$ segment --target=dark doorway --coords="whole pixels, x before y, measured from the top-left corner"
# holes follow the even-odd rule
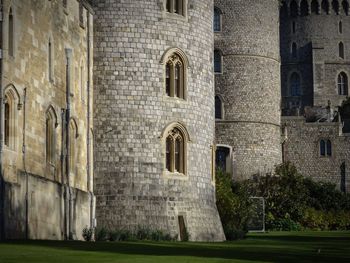
[[[180,239],[182,241],[188,241],[188,236],[185,224],[184,217],[182,216],[178,216],[179,229]]]
[[[228,170],[228,166],[227,161],[229,160],[230,154],[230,148],[226,147],[218,146],[216,152],[216,168],[224,172],[227,172]]]

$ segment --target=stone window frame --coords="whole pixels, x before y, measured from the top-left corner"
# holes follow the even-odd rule
[[[225,119],[224,116],[225,118],[225,113],[224,108],[225,110],[223,98],[220,94],[215,94],[215,120],[220,121],[224,120]],[[217,117],[216,107],[217,105],[217,99],[216,101],[217,97],[220,101],[220,106],[221,112],[220,116],[222,117],[218,118]]]
[[[4,102],[3,100],[4,108],[3,118],[4,134],[4,148],[13,151],[17,151],[18,141],[18,122],[19,116],[18,111],[22,109],[22,104],[20,98],[20,96],[16,88],[13,84],[10,84],[5,87],[4,92]],[[8,115],[9,116],[5,117],[6,113],[5,114],[6,108],[8,104]],[[6,133],[8,137],[6,139]],[[8,129],[7,133],[6,130],[6,129]]]
[[[219,7],[215,6],[214,5],[214,9],[213,24],[213,31],[214,33],[218,33],[222,32],[222,17],[223,13],[221,9]],[[217,30],[216,25],[217,24],[216,21],[217,21],[216,19],[218,19],[218,28]]]
[[[332,143],[330,139],[328,138],[321,138],[319,141],[319,156],[323,158],[328,158],[332,157],[333,153],[332,152]]]
[[[78,140],[79,136],[78,127],[77,123],[74,117],[71,117],[68,125],[69,129],[68,131],[69,135],[69,141],[68,146],[69,144],[69,149],[67,149],[69,152],[69,175],[71,179],[72,184],[73,186],[74,178],[77,174],[77,166],[78,168],[77,162],[77,158],[78,150],[77,152],[78,146]]]
[[[213,70],[215,75],[219,75],[223,74],[223,51],[222,53],[221,49],[215,48],[213,54],[214,52],[213,57]],[[219,67],[217,67],[216,55],[220,56],[220,62],[217,63],[219,63]],[[220,68],[218,71],[217,68]]]
[[[337,76],[335,81],[336,81],[337,94],[341,96],[347,96],[349,93],[349,89],[348,91],[349,85],[349,80],[348,75],[344,70],[340,70],[342,71],[338,72]]]
[[[165,129],[162,131],[161,140],[163,160],[163,173],[164,177],[171,179],[181,179],[188,180],[188,152],[189,144],[191,140],[190,136],[184,124],[178,122],[174,122],[167,125]],[[180,151],[179,161],[180,159],[180,166],[182,166],[182,171],[177,171],[175,161],[175,148],[170,149],[169,166],[166,159],[168,159],[167,148],[169,142],[169,138],[172,139],[177,139],[181,135],[182,143],[182,154]],[[175,140],[172,145],[174,148],[175,146]],[[170,167],[170,169],[167,168]]]
[[[164,0],[163,3],[163,10],[164,16],[176,19],[182,19],[187,20],[188,18],[188,0]],[[180,3],[181,8],[180,12],[177,12],[175,8],[175,5],[177,2]]]
[[[45,157],[47,165],[51,167],[55,167],[56,165],[56,146],[57,134],[56,130],[58,126],[58,120],[56,112],[53,106],[51,104],[47,109],[45,115],[45,131],[46,129],[45,136]]]
[[[164,66],[163,73],[164,85],[163,83],[164,88],[164,92],[165,96],[186,101],[187,97],[188,90],[187,92],[188,80],[188,71],[190,64],[187,56],[181,49],[177,48],[168,48],[164,53],[159,63]],[[181,64],[180,69],[181,69],[178,77],[180,78],[180,85],[179,92],[175,92],[176,85],[175,84],[176,79],[175,78],[175,74],[176,66],[179,62]],[[169,78],[166,76],[169,68]],[[169,85],[169,91],[168,88],[168,82],[167,84],[168,78],[170,82]],[[168,68],[169,63],[171,63],[172,67]]]

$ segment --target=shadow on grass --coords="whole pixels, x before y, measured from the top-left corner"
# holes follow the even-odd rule
[[[26,245],[56,249],[72,250],[86,252],[95,252],[114,253],[132,255],[159,256],[186,256],[204,258],[212,258],[231,259],[257,261],[282,262],[286,263],[293,262],[298,262],[302,263],[307,262],[350,262],[349,244],[343,243],[350,240],[346,237],[334,237],[286,236],[263,236],[254,236],[242,241],[221,243],[192,243],[162,242],[158,243],[154,242],[129,242],[125,243],[101,242],[92,243],[84,242],[36,241],[10,241],[5,244]],[[320,254],[318,249],[321,249]]]

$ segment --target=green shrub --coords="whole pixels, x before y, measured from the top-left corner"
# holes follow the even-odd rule
[[[104,227],[100,227],[102,228],[97,228],[95,232],[95,240],[98,241],[107,241],[109,238],[109,231]]]
[[[82,233],[83,239],[86,241],[91,241],[93,236],[94,230],[93,228],[89,228],[87,225],[83,230]]]

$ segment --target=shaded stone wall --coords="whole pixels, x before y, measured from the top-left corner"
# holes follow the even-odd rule
[[[216,0],[214,5],[222,11],[222,31],[215,33],[215,48],[222,52],[223,60],[223,69],[222,74],[215,74],[215,93],[223,98],[224,110],[224,120],[216,120],[216,143],[233,146],[235,167],[233,174],[234,179],[242,179],[247,178],[254,174],[273,171],[275,165],[281,163],[280,124],[280,78],[278,1],[262,1],[250,0],[240,1]]]
[[[4,0],[3,19],[3,39],[4,43],[3,56],[4,63],[2,81],[1,85],[3,94],[9,91],[14,95],[16,103],[14,109],[11,123],[10,146],[3,145],[2,165],[6,191],[5,210],[5,230],[6,238],[25,237],[25,192],[29,197],[28,210],[29,238],[36,239],[60,239],[64,238],[63,214],[67,215],[68,205],[61,201],[64,197],[64,192],[61,188],[69,182],[71,187],[70,191],[73,199],[72,213],[75,205],[78,213],[71,222],[72,237],[81,239],[81,229],[90,224],[90,216],[91,194],[92,174],[88,175],[88,155],[87,134],[92,128],[92,119],[88,127],[88,72],[93,70],[88,67],[88,23],[92,31],[92,15],[87,16],[89,6],[85,2],[81,10],[78,1],[67,1],[67,7],[62,6],[64,1]],[[62,118],[62,110],[66,109],[66,48],[72,49],[71,72],[71,94],[69,94],[71,102],[71,117],[77,122],[78,132],[75,150],[76,154],[75,163],[70,172],[69,179],[64,171],[66,162],[60,160],[65,160],[64,140],[66,135],[65,122]],[[50,106],[55,113],[54,146],[55,157],[49,164],[46,160],[46,113]],[[14,42],[13,55],[9,51],[9,14],[11,8],[14,25]],[[51,79],[49,72],[49,41],[52,48],[52,64]],[[84,192],[85,197],[82,203],[72,194],[78,191]],[[24,124],[24,91],[26,87],[27,93],[25,110],[26,118]],[[28,173],[29,187],[26,187],[25,172]],[[79,9],[83,12],[80,20]],[[26,152],[24,159],[23,148]]]
[[[347,192],[350,190],[349,165],[350,165],[350,150],[348,146],[350,145],[350,139],[349,134],[342,134],[340,123],[306,123],[304,117],[283,117],[282,120],[285,127],[286,137],[284,144],[284,152],[285,160],[293,163],[301,174],[318,181],[324,181],[334,183],[339,189],[341,184],[341,164],[345,164],[345,180]],[[328,157],[321,156],[320,151],[320,140],[330,140],[332,144],[332,155]]]
[[[98,225],[108,227],[112,229],[123,228],[133,229],[139,226],[167,231],[174,235],[179,234],[178,216],[183,216],[191,240],[212,241],[225,239],[215,203],[215,187],[212,178],[212,149],[214,142],[214,89],[212,63],[213,40],[212,26],[213,4],[211,0],[190,0],[185,6],[187,13],[185,17],[165,12],[165,1],[156,0],[148,1],[107,1],[95,1],[95,44],[94,67],[95,85],[94,96],[95,110],[94,114],[95,136],[95,192],[97,196],[97,215]],[[166,172],[165,159],[164,129],[174,122],[181,123],[188,131],[190,139],[187,146],[187,175]],[[187,96],[185,100],[166,96],[165,87],[165,65],[161,63],[162,57],[169,48],[180,48],[189,60],[187,79]]]

